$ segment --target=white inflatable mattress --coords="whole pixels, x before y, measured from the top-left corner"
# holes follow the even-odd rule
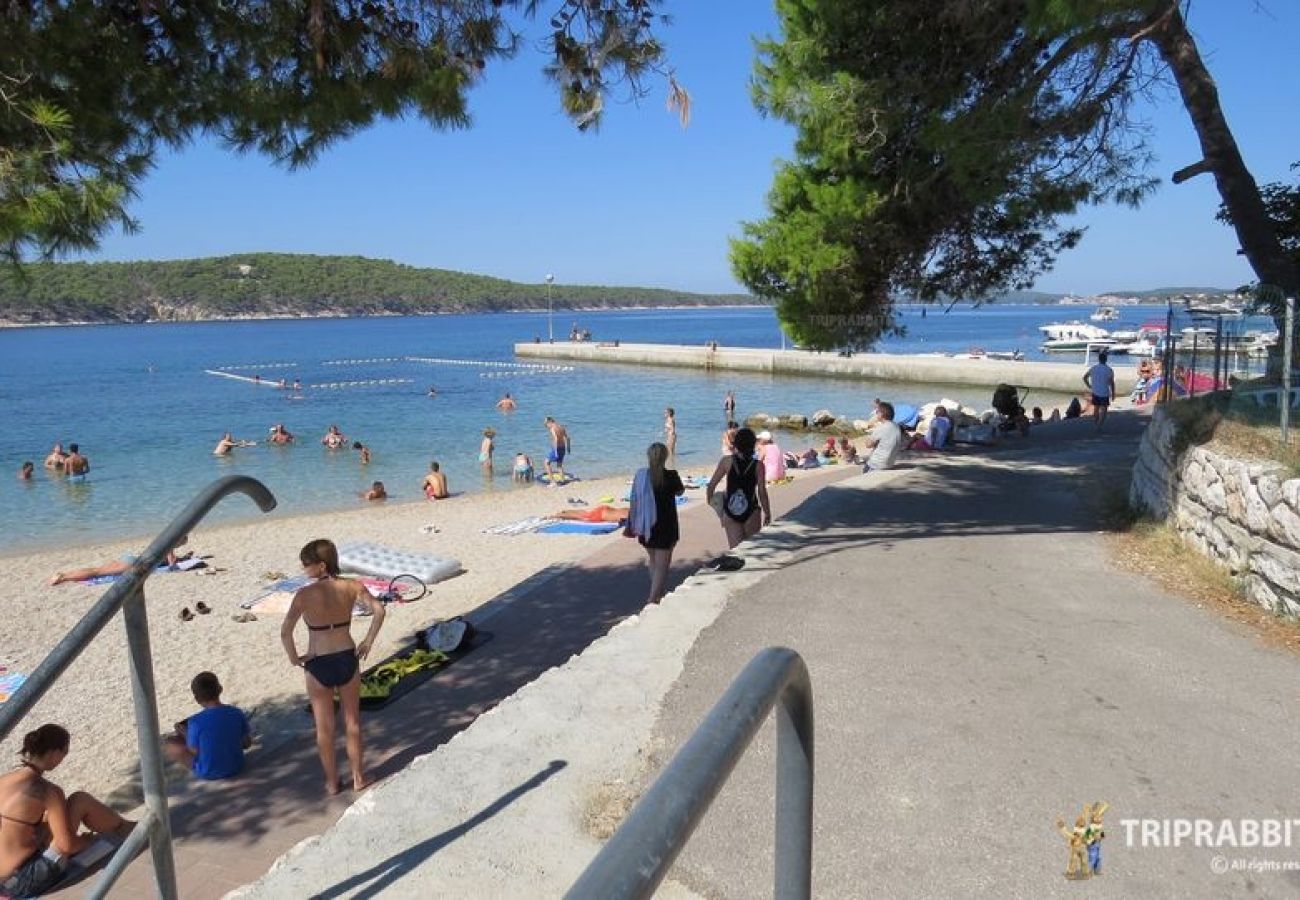
[[[404,574],[413,575],[430,585],[458,574],[462,570],[459,560],[431,555],[403,551],[370,542],[348,542],[338,546],[340,566],[342,570],[371,576],[391,578]]]

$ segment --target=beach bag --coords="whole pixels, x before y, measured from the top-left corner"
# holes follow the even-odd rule
[[[452,653],[467,646],[476,634],[475,627],[462,617],[457,616],[450,619],[436,623],[418,634],[417,639],[417,646],[421,649],[433,650],[443,653]]]
[[[744,520],[750,514],[750,501],[743,488],[738,487],[727,494],[725,500],[724,507],[727,513],[737,520]],[[732,469],[738,476],[747,475],[755,463],[754,459],[749,460],[749,465],[742,474],[739,470],[733,457]]]
[[[740,519],[747,517],[750,511],[750,502],[748,497],[742,489],[736,489],[726,496],[725,508],[728,513],[735,518]]]

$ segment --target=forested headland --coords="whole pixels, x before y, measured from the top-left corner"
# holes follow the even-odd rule
[[[390,315],[489,312],[548,308],[547,285],[527,284],[443,269],[419,268],[390,261],[360,257],[277,254],[246,254],[186,260],[82,263],[32,263],[0,274],[0,323],[24,324],[149,322],[268,317]],[[550,287],[554,308],[598,308],[759,304],[752,296],[699,294],[652,288],[556,285]]]

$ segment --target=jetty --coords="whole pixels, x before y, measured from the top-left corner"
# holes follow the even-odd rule
[[[1015,361],[938,355],[863,353],[844,356],[832,352],[720,347],[712,345],[673,345],[615,342],[565,342],[549,343],[517,343],[514,348],[517,357],[578,362],[660,366],[809,377],[993,387],[1004,382],[1020,387],[1075,394],[1084,391],[1082,380],[1085,368],[1081,363]],[[1127,394],[1136,382],[1136,371],[1125,367],[1116,369],[1117,394]]]

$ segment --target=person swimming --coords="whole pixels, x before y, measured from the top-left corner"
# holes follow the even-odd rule
[[[446,476],[440,470],[440,464],[436,461],[431,461],[430,470],[426,475],[422,483],[422,487],[427,499],[432,500],[444,499],[450,496],[448,489]]]
[[[382,481],[374,481],[370,490],[362,494],[362,498],[367,501],[384,500],[388,498],[385,487]]]
[[[24,461],[21,466],[17,476],[19,480],[28,481],[32,479],[34,471],[34,463],[31,461]]]
[[[64,469],[68,455],[64,450],[61,443],[55,443],[51,451],[44,461],[44,466],[46,469],[62,471]]]
[[[530,458],[524,452],[518,452],[515,457],[512,473],[513,480],[517,482],[531,482],[534,477],[534,468]]]
[[[328,430],[321,440],[321,444],[330,449],[339,449],[347,446],[347,439],[345,435],[340,432],[337,425],[331,424]]]
[[[512,411],[517,408],[517,404],[508,391],[496,404],[496,408],[501,411]]]
[[[79,445],[73,442],[69,447],[69,452],[64,463],[64,470],[69,477],[70,482],[82,482],[91,469],[88,459],[80,453]]]

